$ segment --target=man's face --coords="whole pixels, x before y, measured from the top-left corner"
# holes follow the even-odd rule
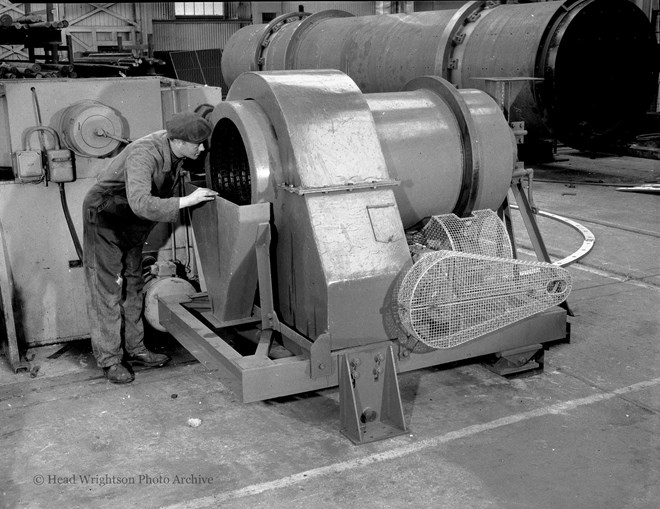
[[[180,155],[189,159],[197,159],[201,153],[201,152],[205,150],[202,142],[198,144],[185,141],[181,140],[176,140],[177,144],[178,151]]]

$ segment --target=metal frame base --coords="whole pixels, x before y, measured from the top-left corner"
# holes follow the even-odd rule
[[[167,297],[159,300],[159,315],[161,323],[172,336],[209,369],[218,371],[218,376],[222,383],[238,396],[244,403],[264,400],[334,387],[339,384],[338,368],[339,356],[370,348],[391,346],[395,356],[396,373],[400,373],[513,350],[529,346],[564,340],[568,333],[566,310],[556,307],[454,348],[423,353],[412,352],[395,340],[388,341],[357,349],[337,350],[330,353],[332,370],[329,374],[313,377],[311,367],[312,355],[305,351],[291,357],[272,359],[268,356],[271,334],[262,332],[260,342],[264,344],[251,355],[242,355],[222,337],[229,339],[230,328],[215,328],[197,311],[187,308],[188,298]],[[230,339],[237,340],[234,333]]]
[[[367,443],[403,434],[407,431],[398,382],[392,345],[383,345],[339,355],[339,380],[341,432],[355,444]]]

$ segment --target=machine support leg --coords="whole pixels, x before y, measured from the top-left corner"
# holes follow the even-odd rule
[[[535,252],[539,261],[552,263],[543,240],[530,203],[523,189],[522,182],[519,180],[512,185],[512,189],[524,223],[527,230]]]
[[[268,357],[268,356],[272,342],[272,330],[268,329],[261,331],[255,354],[255,356],[264,357]]]
[[[510,241],[514,258],[517,258],[517,251],[515,241],[514,228],[513,223],[511,217],[511,210],[509,206],[508,195],[504,200],[498,211],[498,215],[503,222],[505,226],[507,232],[509,236]]]
[[[262,325],[262,330],[271,329],[275,329],[275,321],[274,302],[272,288],[272,279],[270,261],[270,247],[271,237],[270,224],[266,223],[262,223],[258,225],[256,244],[256,251],[260,302]]]
[[[356,444],[367,443],[403,434],[407,431],[396,372],[393,348],[388,345],[339,355],[339,387],[341,432]]]
[[[514,177],[511,187],[524,223],[533,247],[539,261],[543,261],[548,263],[552,263],[535,218],[535,210],[530,200],[523,190],[522,177]],[[569,316],[574,316],[567,301],[563,301],[559,306],[565,309]],[[531,187],[531,175],[530,178],[530,185]]]
[[[260,354],[266,347],[261,344],[267,341],[269,346],[272,341],[272,331],[277,331],[308,351],[310,356],[310,375],[313,379],[331,375],[333,366],[331,354],[331,337],[327,334],[322,334],[313,342],[309,343],[308,339],[301,336],[285,325],[281,323],[274,309],[274,304],[270,258],[270,252],[271,232],[269,223],[262,223],[258,225],[256,244],[256,250],[262,329],[262,340],[257,350]]]
[[[500,352],[492,362],[483,363],[484,367],[497,374],[503,376],[534,370],[542,370],[544,365],[544,347],[540,344],[535,344],[512,350]]]

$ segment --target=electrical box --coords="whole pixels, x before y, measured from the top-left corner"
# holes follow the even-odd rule
[[[16,152],[15,157],[16,174],[20,182],[40,180],[44,177],[55,183],[71,182],[75,180],[72,153],[67,149],[61,148],[59,135],[54,129],[46,126],[32,126],[25,131],[23,138],[23,144],[26,150]],[[48,133],[53,139],[54,147],[45,150],[47,174],[44,170],[41,151],[31,150],[30,138],[34,132]],[[46,142],[42,137],[42,148]]]
[[[58,183],[71,182],[75,180],[75,178],[72,155],[70,151],[65,149],[52,149],[46,151],[47,161],[49,172],[49,179],[51,182]]]
[[[41,180],[44,175],[44,170],[42,162],[42,156],[40,151],[31,150],[15,151],[14,158],[15,166],[14,164],[16,178],[21,182],[32,182]]]

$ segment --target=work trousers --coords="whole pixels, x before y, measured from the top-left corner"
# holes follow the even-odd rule
[[[124,350],[130,355],[144,353],[144,327],[142,322],[144,302],[143,293],[144,281],[142,271],[142,247],[154,223],[142,220],[133,214],[124,196],[110,195],[94,186],[88,193],[83,203],[84,253],[84,268],[87,292],[87,305],[93,351],[99,367],[109,367],[122,361]]]

